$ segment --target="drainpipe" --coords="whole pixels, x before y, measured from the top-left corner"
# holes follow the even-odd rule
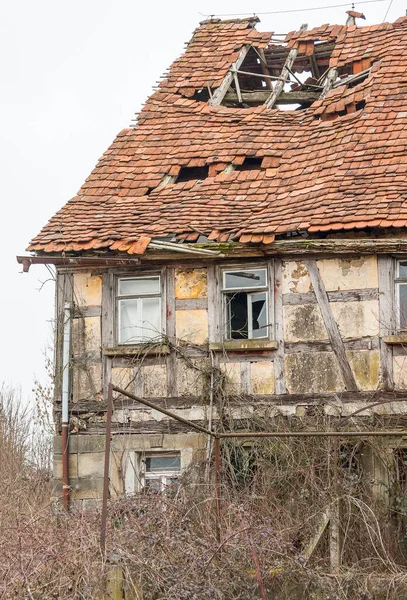
[[[71,327],[71,307],[70,303],[66,303],[64,309],[63,344],[63,358],[62,365],[63,369],[62,386],[62,476],[63,506],[67,511],[69,508],[70,495],[69,474],[69,402],[70,380],[70,367]]]

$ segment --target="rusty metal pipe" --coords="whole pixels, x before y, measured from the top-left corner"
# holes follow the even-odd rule
[[[262,438],[267,437],[271,438],[296,437],[376,437],[387,437],[391,436],[396,437],[407,437],[407,431],[389,431],[384,431],[341,431],[331,431],[323,432],[319,431],[287,432],[237,432],[219,433],[218,438]]]
[[[216,437],[215,433],[201,426],[194,423],[175,414],[149,401],[144,398],[141,398],[129,392],[118,387],[113,385],[112,388],[115,391],[120,394],[128,397],[147,406],[164,414],[202,433]]]
[[[66,303],[64,309],[63,335],[62,366],[63,370],[62,377],[62,395],[61,399],[62,405],[62,479],[63,505],[65,510],[69,510],[70,496],[69,469],[69,401],[70,379],[70,367],[71,335],[71,305]]]
[[[108,401],[106,423],[105,455],[104,470],[103,493],[102,504],[101,525],[100,544],[103,555],[105,554],[106,548],[106,534],[107,512],[107,504],[109,492],[109,480],[110,458],[111,436],[111,429],[113,406],[113,387],[111,383],[108,386]]]
[[[62,494],[63,506],[66,511],[69,511],[70,496],[69,473],[69,430],[68,432],[69,424],[67,423],[62,423]]]

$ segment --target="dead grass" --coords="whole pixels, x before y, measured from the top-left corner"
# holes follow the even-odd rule
[[[229,443],[223,446],[223,467],[221,541],[216,537],[214,486],[196,475],[205,465],[198,465],[184,477],[173,495],[139,495],[110,502],[109,509],[106,562],[100,551],[100,514],[75,511],[68,515],[51,503],[52,485],[49,472],[50,446],[33,434],[30,416],[22,407],[15,392],[2,388],[0,400],[0,599],[27,598],[32,600],[108,598],[107,581],[115,564],[122,569],[127,597],[148,600],[250,600],[254,599],[377,600],[399,600],[407,597],[407,576],[404,544],[402,502],[395,509],[372,500],[367,483],[351,456],[368,450],[370,442],[358,442],[350,450],[329,440],[290,439],[264,440],[244,447]],[[315,531],[322,512],[340,498],[344,540],[341,571],[330,576],[328,537],[323,539],[309,563],[304,560],[304,549]],[[274,428],[299,427],[285,419],[273,418]],[[329,425],[325,422],[318,422],[319,429]]]

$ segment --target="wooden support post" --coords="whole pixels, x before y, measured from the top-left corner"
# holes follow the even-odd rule
[[[342,551],[341,544],[341,528],[340,505],[340,493],[338,475],[339,445],[337,440],[333,439],[332,441],[333,455],[333,472],[335,497],[329,508],[330,522],[330,536],[329,540],[330,558],[331,570],[337,573],[341,565],[341,555]]]
[[[298,54],[298,48],[292,48],[289,53],[286,60],[280,76],[279,80],[276,84],[273,91],[265,103],[268,108],[273,108],[281,92],[283,92],[285,85],[289,79],[290,73],[296,58]],[[303,24],[299,30],[306,30],[308,26],[307,24]]]
[[[110,600],[123,600],[123,571],[121,566],[113,564],[115,565],[110,566],[108,574],[107,573],[106,591]]]
[[[242,103],[242,97],[239,82],[238,78],[238,74],[235,72],[233,73],[236,90],[237,95],[239,103]]]
[[[309,543],[303,551],[302,555],[306,564],[312,556],[316,549],[329,523],[330,519],[330,513],[327,508],[322,514],[320,522],[313,537],[311,539]]]
[[[275,389],[275,394],[286,394],[285,361],[284,337],[283,330],[283,305],[282,282],[282,260],[276,257],[274,264],[275,265],[274,272],[274,334],[275,340],[279,343],[274,355],[274,367]]]
[[[379,304],[380,349],[380,358],[381,380],[382,386],[384,390],[394,390],[393,363],[393,347],[384,341],[383,337],[394,334],[396,328],[395,323],[394,280],[394,260],[389,256],[378,256],[378,263]]]
[[[328,297],[320,275],[318,267],[315,259],[307,259],[305,263],[309,272],[310,277],[313,288],[322,316],[330,341],[332,349],[336,356],[343,380],[345,386],[348,391],[357,391],[357,385],[351,368],[346,355],[344,343],[339,332],[338,327],[331,310]]]
[[[330,536],[329,540],[330,556],[330,562],[332,571],[337,572],[341,565],[341,541],[340,518],[340,500],[336,499],[331,505],[329,510],[330,516]]]
[[[313,53],[309,58],[310,61],[311,71],[314,78],[319,79],[321,75],[319,69],[315,56],[315,53]]]
[[[232,65],[226,76],[220,86],[216,89],[208,103],[210,105],[215,106],[221,104],[225,95],[229,89],[232,82],[234,76],[233,71],[239,70],[251,46],[245,45],[241,49],[237,59]]]
[[[222,541],[221,540],[221,461],[220,444],[220,440],[217,436],[215,439],[215,478],[216,500],[216,533],[218,542]]]
[[[273,87],[270,78],[270,72],[268,68],[265,56],[264,50],[262,49],[256,49],[256,51],[259,56],[260,60],[260,64],[262,72],[266,77],[265,80],[266,85],[266,89],[272,91]]]
[[[175,269],[169,266],[166,270],[166,306],[164,318],[166,323],[166,333],[169,341],[174,347],[176,344],[176,321],[175,290]],[[173,397],[177,396],[177,360],[175,348],[171,347],[170,352],[166,357],[167,397]]]

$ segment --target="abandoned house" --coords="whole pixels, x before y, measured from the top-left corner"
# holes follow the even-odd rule
[[[74,198],[55,215],[29,245],[30,255],[17,258],[26,272],[32,263],[56,265],[55,495],[62,496],[62,431],[69,429],[69,468],[64,485],[72,502],[87,506],[102,496],[108,384],[112,383],[134,398],[115,392],[112,420],[110,483],[111,497],[146,489],[165,490],[193,462],[211,457],[206,435],[136,401],[143,398],[205,428],[234,431],[261,430],[262,420],[276,414],[299,421],[316,408],[340,420],[356,413],[361,417],[380,415],[388,430],[407,409],[407,174],[407,19],[359,28],[358,13],[349,13],[348,24],[303,28],[284,37],[256,30],[258,18],[202,21],[181,57],[173,63],[131,127],[120,132]],[[403,439],[388,438],[389,453],[402,449]],[[227,406],[221,406],[219,387],[228,397]],[[222,386],[214,386],[214,373],[222,378]]]

